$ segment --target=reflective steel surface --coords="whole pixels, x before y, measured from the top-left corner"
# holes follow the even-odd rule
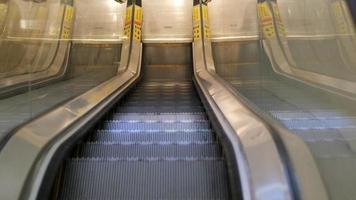
[[[126,7],[126,3],[119,3],[112,0],[77,0],[73,2],[76,11],[74,27],[73,34],[73,39],[77,42],[90,42],[113,43],[122,42],[124,36],[124,32],[125,15],[124,15]]]
[[[258,25],[256,5],[256,1],[254,0],[235,1],[227,0],[214,0],[208,4],[209,10],[209,19],[211,30],[211,39],[214,41],[222,41],[241,40],[246,39],[255,38],[259,35],[258,29]]]
[[[308,83],[325,90],[355,99],[356,97],[356,76],[355,71],[356,61],[353,55],[356,53],[355,30],[350,11],[345,1],[321,1],[312,2],[308,1],[300,1],[296,2],[288,1],[281,3],[264,3],[266,8],[270,6],[270,11],[273,15],[272,29],[275,29],[276,36],[268,37],[265,40],[266,45],[269,45],[268,49],[271,59],[274,64],[274,69],[286,76]],[[303,12],[298,11],[303,10]]]
[[[193,38],[192,31],[192,12],[193,0],[177,0],[173,1],[167,0],[142,0],[143,8],[143,43],[164,43],[191,42]]]

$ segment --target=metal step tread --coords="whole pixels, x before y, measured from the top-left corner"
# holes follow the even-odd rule
[[[169,133],[165,132],[153,133],[113,133],[102,131],[104,132],[99,132],[93,135],[90,139],[92,141],[106,142],[115,141],[124,141],[147,142],[184,142],[211,142],[215,141],[214,136],[211,132],[191,132],[193,133],[185,132],[179,132]]]
[[[229,199],[226,167],[224,161],[163,161],[151,162],[103,161],[74,159],[66,163],[64,181],[60,195],[60,199],[203,199]]]
[[[100,129],[93,132],[86,142],[79,144],[73,158],[67,160],[64,167],[64,174],[58,199],[173,199],[199,199],[203,200],[214,199],[230,199],[227,169],[220,145],[216,141],[204,109],[191,82],[144,82],[132,90],[115,109],[111,119],[104,121]]]
[[[204,110],[203,106],[126,106],[124,107],[118,107],[117,111],[119,112],[132,113],[149,113],[147,112],[156,113],[163,113],[172,112],[177,113],[196,112],[204,112]]]
[[[131,122],[131,123],[116,121],[105,121],[103,125],[103,128],[109,130],[162,130],[205,130],[210,129],[210,125],[209,121],[204,120],[206,121],[192,122],[140,122]]]
[[[298,129],[302,130],[309,129],[335,129],[352,128],[356,128],[356,119],[354,118],[342,118],[326,119],[309,118],[304,118],[302,119],[297,119],[289,120],[291,119],[285,120],[281,120],[282,123],[288,128],[294,130],[298,130]]]
[[[181,98],[192,97],[194,97],[191,99],[196,99],[198,98],[194,98],[196,95],[195,91],[177,91],[174,90],[170,91],[152,91],[136,92],[128,95],[127,98],[129,99],[133,97],[139,97],[143,96],[148,97],[168,97],[166,98],[172,97],[181,96]]]
[[[123,120],[130,121],[128,120],[139,121],[176,121],[195,120],[207,120],[205,113],[159,113],[161,114],[153,113],[115,113],[112,118],[114,120]]]
[[[177,100],[174,99],[170,100],[161,99],[159,100],[144,100],[138,101],[140,100],[134,101],[130,101],[124,102],[120,105],[121,107],[128,106],[132,106],[130,107],[137,106],[193,106],[191,107],[197,106],[201,106],[201,102],[195,101]]]
[[[140,102],[144,103],[145,102],[149,103],[155,101],[153,102],[158,102],[171,103],[172,105],[177,104],[180,102],[194,102],[199,103],[198,100],[194,99],[190,96],[183,96],[179,95],[175,96],[153,96],[141,95],[143,96],[132,97],[128,97],[130,98],[123,99],[122,104],[130,102],[134,103],[136,102]]]
[[[120,129],[114,130],[108,130],[100,129],[96,131],[99,132],[103,133],[120,134],[125,134],[138,133],[142,134],[157,133],[165,133],[169,134],[176,133],[194,133],[203,132],[210,133],[214,131],[211,129],[207,129],[195,130],[191,129],[183,130],[118,130]]]
[[[79,146],[81,147],[78,151],[77,157],[99,157],[106,158],[113,157],[117,158],[140,157],[142,158],[147,157],[217,157],[221,156],[221,151],[220,147],[216,144],[212,143],[206,144],[195,144],[191,143],[187,144],[178,144],[174,143],[166,144],[143,144],[145,143],[137,144],[119,144],[97,143],[84,143]]]

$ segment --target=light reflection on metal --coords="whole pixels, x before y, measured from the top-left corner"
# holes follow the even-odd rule
[[[126,2],[126,0],[115,0],[116,2],[121,3],[121,4]]]

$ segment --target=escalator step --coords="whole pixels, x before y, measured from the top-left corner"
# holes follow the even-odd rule
[[[129,113],[165,113],[172,112],[177,113],[196,112],[204,112],[204,110],[202,106],[127,106],[123,107],[119,107],[117,110],[120,112]]]
[[[127,96],[123,98],[119,106],[113,110],[110,120],[103,121],[99,130],[94,130],[87,141],[78,145],[76,151],[71,155],[74,157],[65,162],[59,199],[133,199],[197,199],[205,200],[209,199],[220,200],[229,199],[229,190],[227,168],[220,145],[216,141],[204,109],[191,82],[144,82],[135,88]]]
[[[191,157],[189,158],[195,157],[199,158],[206,157],[221,157],[221,151],[218,145],[209,143],[203,144],[177,144],[173,143],[169,144],[141,144],[137,143],[130,144],[120,143],[116,144],[104,143],[84,143],[80,146],[83,147],[79,150],[78,157],[82,157],[86,158],[90,157],[97,158],[99,157],[104,158],[153,158],[176,157]]]
[[[194,92],[141,92],[143,93],[138,93],[132,94],[126,97],[129,99],[132,98],[134,99],[139,97],[152,98],[163,98],[171,99],[176,97],[181,99],[185,99],[190,100],[195,99],[197,98],[191,98],[196,95]]]
[[[356,118],[343,118],[327,119],[308,118],[310,119],[307,118],[303,119],[283,120],[281,120],[284,125],[288,128],[294,130],[319,129],[321,130],[326,129],[333,129],[352,128],[356,128]]]
[[[128,94],[131,96],[138,96],[144,94],[160,95],[165,94],[169,95],[172,94],[187,94],[192,95],[190,94],[195,94],[196,92],[194,89],[190,88],[176,88],[178,89],[172,88],[150,88],[148,89],[140,88],[135,90],[135,93]]]
[[[191,85],[187,84],[188,85],[180,85],[170,86],[166,85],[166,86],[159,85],[153,86],[154,85],[148,86],[148,85],[141,87],[140,86],[135,88],[134,92],[137,93],[143,91],[194,91],[194,87],[193,89]]]
[[[212,133],[210,132],[194,132],[192,133],[182,132],[166,133],[168,132],[148,133],[112,133],[104,131],[102,131],[94,135],[91,139],[93,141],[105,142],[114,141],[126,141],[149,142],[168,142],[172,141],[181,142],[186,142],[190,141],[195,142],[199,141],[204,142],[212,142],[214,141],[214,137]]]
[[[158,95],[160,94],[147,94],[144,93],[140,94],[135,94],[129,95],[125,98],[132,101],[145,100],[179,100],[181,101],[186,100],[184,101],[193,100],[197,100],[199,99],[195,98],[196,94],[191,93],[179,94],[169,94],[169,93]]]
[[[272,115],[279,119],[285,120],[292,119],[300,119],[313,118],[311,117],[318,119],[356,119],[356,116],[351,111],[341,110],[310,110],[306,111],[302,110],[298,110],[296,111],[270,111]]]
[[[92,160],[74,159],[66,164],[63,188],[64,188],[60,194],[60,199],[162,199],[199,199],[203,200],[210,199],[229,199],[226,167],[224,162],[219,160],[201,161],[124,161],[100,161]]]
[[[179,133],[192,133],[203,132],[210,133],[214,131],[211,129],[207,129],[195,130],[191,129],[183,130],[123,130],[119,129],[115,130],[102,130],[102,129],[97,131],[98,133],[100,132],[104,132],[114,134],[129,134],[134,133],[141,134],[158,133],[164,133],[168,134]]]
[[[129,101],[123,102],[121,106],[173,106],[171,105],[178,106],[201,106],[201,102],[197,101],[187,100],[178,100],[174,99],[170,100],[160,99],[162,100],[141,100]]]
[[[333,141],[337,141],[354,140],[356,139],[354,136],[354,129],[350,128],[352,129],[342,128],[344,129],[329,129],[321,130],[315,129],[299,130],[295,130],[295,133],[303,139],[304,141],[314,143],[312,142],[322,141],[329,142]]]
[[[209,121],[205,120],[206,121],[201,121],[192,123],[186,122],[167,122],[161,123],[163,122],[153,122],[149,123],[139,122],[134,122],[130,123],[117,121],[106,121],[104,124],[104,129],[111,130],[135,130],[139,131],[156,130],[173,130],[171,131],[178,130],[206,130],[210,129],[210,126]]]
[[[113,120],[132,121],[142,121],[140,122],[147,121],[192,121],[207,120],[206,114],[202,113],[162,113],[158,114],[154,113],[115,113],[113,116]]]

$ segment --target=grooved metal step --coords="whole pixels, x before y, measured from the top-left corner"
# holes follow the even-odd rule
[[[219,200],[229,199],[227,180],[226,167],[224,161],[156,161],[152,162],[146,161],[103,161],[74,159],[67,162],[63,186],[63,190],[60,194],[60,199],[152,199],[199,199],[203,200],[210,199],[221,199]]]
[[[113,120],[132,121],[141,121],[139,122],[149,121],[192,121],[207,120],[206,115],[203,113],[159,113],[161,114],[153,113],[115,113],[113,116]]]
[[[196,96],[195,95],[195,93],[191,92],[149,92],[145,93],[133,94],[129,96],[128,95],[128,99],[138,97],[146,97],[150,98],[150,97],[154,98],[161,97],[161,98],[174,99],[176,97],[183,99],[185,98],[188,99],[192,99],[188,97]]]
[[[73,154],[74,158],[67,160],[64,170],[63,180],[59,194],[60,199],[143,199],[197,199],[205,200],[209,199],[220,200],[229,199],[229,189],[226,165],[221,148],[215,139],[204,109],[193,88],[191,82],[177,83],[169,82],[148,82],[140,85],[124,98],[119,106],[113,110],[111,120],[103,121],[99,130],[93,131],[87,142],[81,143]]]
[[[153,157],[163,158],[161,157],[198,157],[196,158],[205,157],[217,157],[221,156],[220,148],[218,145],[209,143],[203,144],[177,144],[173,142],[172,143],[162,144],[129,144],[121,143],[117,144],[97,143],[85,143],[81,145],[81,148],[78,154],[78,157],[89,157],[114,158],[127,158],[134,157],[138,158]]]
[[[192,93],[186,94],[167,94],[169,93],[163,94],[146,94],[142,93],[144,94],[131,95],[126,97],[128,98],[125,99],[131,100],[133,101],[142,99],[149,100],[151,99],[154,100],[158,99],[163,100],[173,100],[177,99],[182,100],[196,100],[196,99],[194,96],[196,95]]]
[[[178,130],[206,130],[210,129],[210,125],[208,121],[204,120],[205,121],[191,122],[163,122],[165,123],[159,122],[146,123],[142,122],[131,122],[131,123],[116,121],[106,121],[104,124],[104,129],[113,130],[136,130],[140,131],[149,130],[173,130],[171,131]]]
[[[153,113],[162,113],[173,112],[177,113],[196,112],[204,112],[204,110],[202,106],[126,106],[124,107],[119,107],[117,111],[119,112],[134,113],[139,113],[137,112],[146,113],[150,112]]]
[[[195,91],[191,88],[178,88],[174,89],[170,88],[151,88],[147,89],[141,88],[143,89],[138,89],[135,91],[136,92],[129,95],[132,96],[146,94],[150,93],[151,94],[183,94],[181,93],[188,94],[195,94]]]
[[[101,131],[91,137],[91,141],[107,142],[114,141],[125,141],[148,142],[154,142],[152,143],[167,142],[173,141],[180,142],[214,142],[214,137],[211,132],[195,132],[191,133],[187,132],[179,132],[169,133],[165,132],[149,133],[115,133],[107,131]]]
[[[136,133],[140,134],[157,133],[164,133],[169,134],[182,132],[180,133],[187,133],[204,132],[211,132],[214,130],[210,129],[205,129],[197,130],[193,129],[181,130],[118,130],[120,129],[114,130],[107,130],[100,129],[99,132],[107,132],[119,134],[123,134]]]
[[[333,129],[352,128],[356,128],[356,119],[354,118],[342,118],[326,119],[328,118],[323,119],[319,119],[314,117],[314,118],[297,119],[291,120],[283,120],[282,118],[281,122],[290,129]]]
[[[201,106],[201,103],[197,101],[185,100],[180,100],[172,99],[170,100],[162,99],[160,100],[141,100],[129,101],[122,104],[121,106],[168,106],[172,105],[179,106]]]

